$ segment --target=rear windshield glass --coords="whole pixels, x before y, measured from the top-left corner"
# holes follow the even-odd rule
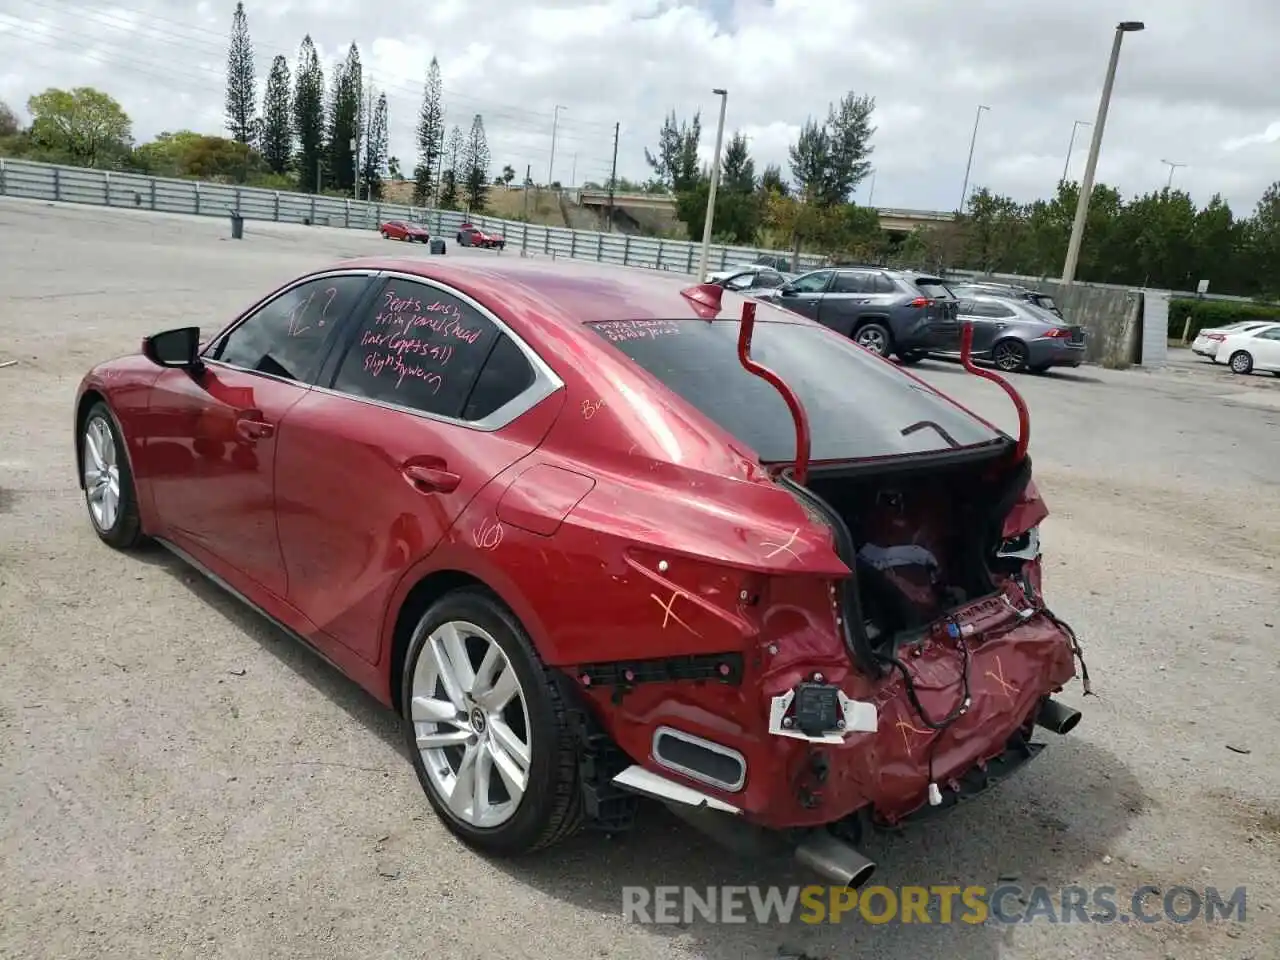
[[[847,339],[820,327],[782,322],[758,322],[753,332],[751,358],[779,374],[796,392],[808,415],[811,433],[811,460],[846,460],[935,452],[999,441],[1002,436],[943,397]],[[588,325],[687,402],[769,462],[787,461],[795,457],[795,427],[785,401],[771,385],[743,369],[737,357],[738,320],[683,319],[598,322]]]
[[[941,279],[919,278],[914,281],[916,286],[924,296],[935,299],[939,298],[956,299],[955,295]]]
[[[1049,310],[1056,309],[1056,304],[1052,297],[1044,295],[1037,295],[1035,299],[1039,306]]]

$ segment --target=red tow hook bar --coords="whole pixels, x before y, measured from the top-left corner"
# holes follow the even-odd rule
[[[999,374],[976,366],[972,359],[972,345],[974,330],[972,321],[965,321],[962,328],[961,339],[961,362],[966,371],[976,376],[994,382],[1004,390],[1016,408],[1019,424],[1018,438],[1013,461],[1019,462],[1026,456],[1030,437],[1029,410],[1024,400],[1014,386]]]
[[[741,364],[748,372],[766,381],[779,392],[789,408],[795,425],[796,437],[796,455],[793,467],[793,476],[796,483],[802,486],[806,483],[810,456],[810,429],[806,411],[794,392],[777,373],[751,359],[750,354],[751,341],[755,320],[757,304],[749,299],[743,306],[738,345],[738,357]]]

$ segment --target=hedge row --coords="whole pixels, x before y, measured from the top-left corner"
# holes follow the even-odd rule
[[[1190,320],[1188,339],[1193,339],[1200,330],[1252,319],[1280,321],[1280,303],[1271,305],[1258,303],[1200,299],[1171,299],[1169,305],[1169,334],[1171,338],[1181,338],[1188,316]]]

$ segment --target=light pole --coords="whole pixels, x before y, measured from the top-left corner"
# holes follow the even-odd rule
[[[1064,162],[1064,168],[1060,183],[1066,183],[1068,175],[1069,166],[1074,147],[1074,142],[1078,128],[1081,126],[1091,126],[1091,122],[1078,120],[1073,123],[1072,132],[1067,153]]]
[[[873,204],[874,193],[876,178],[876,169],[872,168],[870,171],[870,175],[869,188],[867,202],[867,207],[871,208]]]
[[[1171,189],[1172,182],[1175,170],[1180,167],[1186,167],[1188,164],[1181,162],[1173,162],[1162,158],[1161,163],[1169,166],[1169,174],[1166,186],[1166,190]]]
[[[1090,150],[1084,174],[1082,179],[1077,207],[1061,279],[1063,283],[1068,284],[1074,281],[1092,190],[1095,172],[1120,53],[1123,35],[1128,32],[1137,32],[1145,29],[1144,23],[1139,21],[1127,21],[1117,24],[1111,53],[1094,127]]]
[[[704,282],[707,274],[710,242],[712,235],[714,210],[720,172],[722,143],[727,105],[727,90],[718,88],[713,90],[713,94],[721,97],[721,103],[713,159],[712,170],[699,264],[698,283]]]
[[[549,165],[548,178],[548,188],[553,182],[553,175],[558,119],[559,112],[566,109],[564,106],[556,105],[554,111]]]
[[[985,105],[979,105],[977,109],[971,140],[970,148],[966,168],[960,204],[958,209],[961,214],[964,210],[965,198],[967,194],[967,190],[980,118],[983,112],[991,109]]]

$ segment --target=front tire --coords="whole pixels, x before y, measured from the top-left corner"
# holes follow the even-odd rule
[[[386,240],[390,240],[390,234],[385,230],[381,232],[382,239]]]
[[[1241,350],[1234,353],[1229,359],[1229,366],[1233,373],[1243,375],[1249,374],[1254,366],[1252,357],[1247,351]]]
[[[403,730],[417,776],[430,804],[449,830],[469,845],[496,856],[516,856],[550,846],[572,834],[583,820],[576,751],[567,709],[551,672],[544,666],[527,634],[510,611],[483,589],[467,588],[451,592],[432,605],[418,622],[406,655],[402,693]]]
[[[99,538],[112,547],[123,550],[135,548],[143,539],[135,489],[122,436],[106,403],[99,401],[90,408],[80,431],[83,485],[86,505],[92,525]]]

